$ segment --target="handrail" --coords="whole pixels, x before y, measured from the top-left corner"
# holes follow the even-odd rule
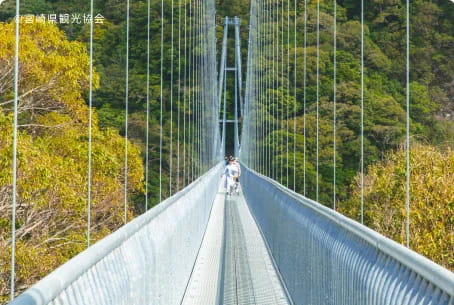
[[[448,270],[411,250],[395,242],[347,217],[293,191],[283,186],[277,182],[254,171],[244,166],[242,183],[244,184],[245,195],[256,219],[261,229],[278,266],[281,271],[288,288],[293,286],[289,278],[298,276],[291,271],[285,272],[289,268],[281,264],[295,264],[302,263],[289,261],[289,257],[282,257],[282,252],[289,253],[290,249],[278,249],[278,247],[285,247],[285,242],[276,238],[292,238],[283,235],[288,229],[288,224],[279,223],[285,220],[292,223],[294,230],[300,229],[311,230],[319,235],[311,238],[325,238],[317,247],[324,251],[338,250],[350,246],[345,244],[335,246],[331,245],[324,247],[322,243],[329,239],[328,235],[336,235],[351,242],[355,240],[362,240],[375,249],[374,254],[370,254],[368,268],[375,268],[375,272],[380,272],[384,274],[391,271],[378,264],[394,264],[390,262],[384,262],[382,257],[390,258],[402,266],[409,269],[406,280],[410,280],[410,276],[418,276],[435,286],[433,294],[439,289],[447,295],[452,303],[454,298],[454,274]],[[305,219],[308,211],[312,211],[311,216],[319,219]],[[329,253],[334,261],[338,253]],[[369,279],[371,288],[376,284]],[[325,262],[336,266],[337,262]],[[378,293],[374,287],[370,293]],[[307,243],[306,247],[314,246],[314,244]],[[290,209],[295,209],[295,215],[291,213]],[[304,250],[299,255],[305,255]],[[368,250],[364,249],[364,256]],[[351,237],[345,237],[350,233]],[[442,304],[452,304],[447,302]],[[334,304],[343,304],[339,302]]]
[[[159,274],[132,275],[131,271],[141,269],[141,266],[128,266],[136,263],[131,261],[137,256],[149,266],[142,266],[144,273],[147,268],[151,271],[157,268],[156,257],[161,247],[173,249],[177,259],[184,261],[187,270],[171,270],[174,266],[168,266],[170,272],[176,276],[170,280],[169,285],[183,285],[189,278],[191,265],[195,260],[197,250],[203,236],[219,181],[221,163],[174,195],[130,222],[62,265],[9,303],[9,305],[41,305],[48,304],[59,296],[59,304],[86,304],[84,294],[91,294],[83,286],[91,285],[93,294],[98,294],[101,300],[103,289],[106,295],[110,293],[114,296],[116,292],[110,291],[107,285],[118,286],[133,286],[122,283],[114,283],[112,278],[122,273],[126,276],[144,277],[139,281],[150,281],[149,286],[155,284],[163,290],[168,289],[177,291],[152,291],[153,295],[146,296],[147,300],[159,299],[161,294],[179,294],[179,289],[164,287],[166,283],[156,283],[150,276],[160,277]],[[177,300],[179,296],[175,295],[162,304],[173,304],[171,300]],[[143,231],[147,231],[139,241],[133,239]],[[159,230],[150,230],[150,225],[157,226]],[[95,304],[91,299],[90,305],[103,304],[102,300]],[[171,235],[176,230],[181,230],[180,234]],[[123,290],[116,293],[128,294],[128,291]],[[73,294],[73,301],[65,294]],[[95,276],[93,272],[107,273]],[[81,282],[87,281],[91,283],[78,283],[81,278]],[[178,222],[179,219],[181,223],[170,223],[171,221]],[[93,271],[99,265],[99,270]],[[64,292],[69,289],[74,292]],[[137,246],[136,250],[130,246]],[[143,253],[146,249],[150,253]],[[121,277],[115,280],[122,281]],[[177,228],[184,225],[188,227]],[[173,226],[173,231],[168,231]],[[80,287],[70,287],[75,285]]]

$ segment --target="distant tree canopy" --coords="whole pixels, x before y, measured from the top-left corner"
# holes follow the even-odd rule
[[[296,51],[296,169],[293,168],[293,129],[294,115],[293,108],[284,113],[284,120],[272,134],[265,138],[263,144],[275,153],[272,159],[273,166],[289,166],[289,185],[293,184],[293,173],[296,172],[296,190],[302,192],[304,188],[304,168],[306,168],[306,195],[315,199],[316,168],[316,109],[317,91],[316,64],[317,60],[316,27],[316,2],[308,2],[307,21],[307,47],[304,51],[304,3],[300,2],[297,8],[296,50],[293,42],[293,15],[290,16],[290,43],[287,42],[287,17],[284,12],[284,40],[283,51],[279,48],[278,67],[273,69],[273,33],[264,32],[264,54],[260,59],[266,73],[277,75],[278,83],[273,90],[263,93],[262,100],[271,95],[271,100],[285,100],[286,96],[293,95],[294,55]],[[401,1],[376,2],[367,3],[364,32],[364,161],[366,166],[382,159],[388,151],[397,149],[404,142],[406,105],[405,86],[405,3]],[[452,107],[454,98],[454,56],[451,50],[454,45],[454,5],[445,1],[428,2],[420,0],[411,2],[410,33],[410,130],[413,141],[454,147],[454,112]],[[360,69],[361,28],[358,2],[341,1],[337,7],[336,123],[337,135],[336,176],[338,200],[345,200],[351,196],[350,184],[360,167],[360,114],[361,110]],[[321,1],[320,6],[319,129],[319,163],[320,203],[333,206],[333,123],[334,23],[332,1]],[[278,112],[266,109],[264,121],[280,120],[285,105],[278,105]],[[281,30],[281,12],[268,24]],[[304,120],[303,104],[306,99],[306,140],[302,137]],[[306,92],[304,92],[304,54],[306,54]],[[306,141],[306,164],[303,164],[304,141]],[[287,177],[278,175],[279,180],[287,185]],[[281,139],[273,144],[270,138]],[[287,51],[290,59],[287,64]],[[287,10],[287,1],[283,7]]]
[[[430,146],[416,145],[411,149],[410,160],[411,173],[410,236],[410,247],[415,251],[427,257],[445,267],[454,271],[454,153],[450,148],[442,150]],[[389,153],[383,161],[369,166],[368,173],[365,177],[364,202],[364,223],[371,228],[384,235],[400,243],[404,244],[406,240],[405,229],[406,217],[405,196],[405,151],[401,149],[393,153]],[[356,220],[360,218],[360,176],[356,175],[352,185],[353,191],[352,198],[340,204],[339,211]]]

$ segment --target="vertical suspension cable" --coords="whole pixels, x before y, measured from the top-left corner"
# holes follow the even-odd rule
[[[196,155],[197,159],[196,168],[196,177],[197,179],[200,175],[201,153],[200,155],[201,144],[202,140],[200,136],[200,120],[201,122],[200,115],[200,92],[202,65],[202,56],[199,51],[197,55],[196,86],[197,89],[196,94],[196,105],[195,103],[196,113],[195,121],[196,127],[196,136],[193,138],[197,140],[197,146]],[[197,11],[196,9],[197,17],[197,46],[200,51],[202,44],[201,33],[201,19],[200,12],[201,2],[200,0],[196,2],[197,4]]]
[[[257,30],[254,33],[254,38],[252,46],[253,48],[252,55],[253,53],[253,87],[252,110],[252,115],[253,125],[252,129],[253,147],[253,160],[252,165],[253,163],[253,169],[257,171],[257,157],[258,159],[257,150],[258,145],[257,142],[257,127],[258,129],[257,122],[256,102],[257,94],[257,56],[256,54],[257,50]],[[258,26],[257,25],[257,9],[255,4],[254,11],[254,27]]]
[[[267,52],[268,58],[267,63],[268,69],[267,86],[268,92],[267,97],[268,103],[267,101],[268,117],[269,117],[268,122],[268,171],[267,175],[272,177],[272,135],[272,92],[271,90],[272,86],[272,62],[269,62],[273,60],[271,49],[273,49],[272,45],[273,37],[271,36],[272,30],[272,17],[271,12],[272,0],[267,0],[267,7],[268,11],[267,16],[267,47],[268,45]]]
[[[251,30],[254,24],[252,20],[253,16],[252,15],[252,5],[251,3],[250,12],[250,16],[249,20],[250,24],[250,28],[248,40],[247,68],[246,78],[245,95],[245,113],[244,124],[242,130],[243,147],[242,152],[240,156],[243,162],[249,166],[250,142],[249,132],[250,124],[250,119],[249,121],[250,113],[250,98],[251,76],[251,34]],[[243,153],[246,152],[246,155]]]
[[[306,196],[306,106],[307,98],[306,94],[307,72],[307,0],[304,0],[304,40],[303,45],[304,43],[303,58],[303,195]]]
[[[262,16],[260,25],[261,29],[261,33],[262,54],[261,58],[262,66],[262,105],[261,103],[262,111],[262,133],[263,167],[263,174],[267,176],[267,147],[266,143],[267,135],[267,100],[267,85],[266,81],[267,71],[267,63],[266,59],[267,51],[266,37],[267,39],[266,26],[266,3],[267,2],[263,1],[262,6]]]
[[[193,89],[192,84],[192,73],[193,69],[192,65],[193,63],[192,32],[193,28],[192,21],[193,21],[192,14],[192,3],[189,3],[189,24],[188,45],[189,43],[188,50],[188,108],[188,118],[187,116],[188,124],[188,133],[187,140],[188,144],[187,155],[187,164],[188,168],[187,172],[188,180],[187,184],[191,183],[192,171],[192,150],[191,139],[192,127],[191,123],[192,111],[191,105],[192,99],[192,93]]]
[[[205,3],[207,2],[201,1],[200,9],[201,27],[201,39],[203,54],[201,58],[201,68],[200,72],[201,78],[201,94],[200,115],[200,119],[199,123],[200,127],[200,136],[201,142],[200,146],[201,154],[201,161],[200,174],[199,176],[203,174],[205,170],[206,160],[206,148],[205,150],[206,136],[205,130],[204,128],[207,117],[205,116],[207,115],[205,107],[205,90],[208,88],[205,86],[206,72],[206,50],[207,50],[205,41],[207,33],[205,31]]]
[[[186,138],[186,115],[187,109],[186,111],[187,89],[188,85],[187,84],[187,71],[188,67],[187,48],[187,5],[185,2],[184,7],[184,64],[183,87],[183,188],[187,183],[186,179],[188,175],[186,168],[187,153],[186,146],[187,139]]]
[[[197,59],[194,51],[196,44],[196,9],[195,11],[197,1],[194,1],[193,6],[194,4],[193,10],[191,15],[192,19],[192,30],[191,28],[192,42],[191,50],[192,58],[192,65],[191,72],[192,76],[191,93],[191,102],[192,106],[191,115],[191,181],[193,181],[195,174],[194,175],[195,170],[196,156],[195,154],[196,150],[195,139],[196,127],[194,118],[196,114],[196,105],[197,107],[196,98],[196,90],[195,92],[196,84],[196,79]]]
[[[288,0],[287,9],[287,94],[286,117],[286,187],[289,187],[289,109],[290,87],[290,6],[291,0]]]
[[[233,115],[234,123],[234,156],[236,156],[238,151],[238,117],[239,95],[240,95],[239,88],[239,69],[238,60],[237,45],[238,47],[237,33],[238,17],[235,16],[233,19],[234,23],[234,39],[235,43],[234,60],[234,68],[235,66],[234,75],[234,117]],[[256,157],[258,167],[259,165],[259,154]],[[257,166],[256,170],[259,170]]]
[[[177,166],[176,189],[177,193],[180,189],[180,130],[181,110],[180,112],[181,106],[181,0],[178,0],[178,65],[178,88],[177,111]]]
[[[270,85],[271,89],[270,96],[270,123],[271,129],[270,128],[271,135],[270,140],[271,146],[270,144],[271,176],[275,180],[275,158],[276,154],[275,143],[275,92],[275,42],[274,11],[274,1],[270,0],[270,24],[271,46],[271,66]]]
[[[261,62],[260,58],[261,54],[260,31],[260,3],[257,8],[257,25],[256,30],[257,42],[256,40],[257,48],[256,56],[257,74],[257,97],[256,101],[257,113],[257,148],[258,152],[257,153],[257,172],[261,173],[261,142],[260,144],[261,138],[261,124],[258,122],[261,122],[261,111],[260,107],[261,91]]]
[[[337,5],[336,0],[333,0],[333,60],[333,209],[336,210],[336,189],[337,185],[336,184],[336,124],[337,120],[336,116],[337,108],[336,110],[337,96],[336,98],[337,90],[337,41]]]
[[[278,75],[279,67],[278,62],[279,52],[278,48],[279,40],[279,34],[278,30],[279,18],[278,13],[277,0],[276,1],[274,10],[275,12],[275,41],[274,66],[275,64],[274,71],[274,78],[273,82],[274,92],[274,113],[273,117],[274,125],[274,155],[276,156],[278,152],[278,137],[277,133],[278,129],[278,98],[279,100],[278,93]],[[274,169],[274,178],[277,182],[278,178],[278,168],[279,160],[275,160]]]
[[[256,102],[257,108],[257,112],[258,146],[258,172],[263,174],[263,168],[264,164],[263,159],[263,112],[262,102],[263,86],[262,80],[263,76],[263,63],[262,59],[263,53],[262,38],[261,21],[262,15],[261,2],[256,7],[257,16],[256,20],[256,39],[257,49],[256,53],[257,71],[257,97]]]
[[[276,151],[275,152],[277,156],[280,152],[279,147],[280,142],[279,133],[280,126],[279,117],[279,77],[280,69],[279,60],[280,56],[279,43],[280,45],[279,38],[279,26],[280,22],[279,15],[279,4],[277,0],[275,9],[276,13],[276,51],[275,56],[276,63],[275,86],[275,147]],[[280,168],[279,167],[280,161],[279,158],[276,162],[276,168],[275,173],[276,177],[275,180],[278,181],[279,179]]]
[[[320,77],[319,73],[320,59],[320,1],[317,1],[317,11],[316,34],[316,202],[320,201],[319,200],[319,87]]]
[[[410,52],[409,54],[410,46],[410,4],[409,0],[406,0],[406,245],[408,249],[410,246],[410,235],[409,237],[410,229],[410,166],[410,102]]]
[[[261,122],[262,122],[262,109],[261,105],[262,93],[263,88],[262,87],[262,62],[261,58],[262,54],[261,35],[261,30],[260,26],[261,22],[261,7],[260,2],[257,9],[257,25],[256,29],[257,41],[257,62],[258,76],[257,80],[258,88],[258,96],[257,100],[258,118],[258,134],[259,141],[258,150],[258,172],[262,173],[263,158],[262,157],[262,149],[263,145],[262,144],[263,136],[262,132],[263,130]]]
[[[13,152],[12,161],[12,201],[11,224],[11,257],[10,290],[10,299],[13,300],[15,295],[15,264],[16,242],[16,217],[17,195],[17,153],[18,131],[18,96],[19,60],[19,46],[20,30],[19,26],[20,22],[20,1],[16,0],[15,32],[15,44],[14,67],[14,103],[13,126],[13,139],[12,148]]]
[[[271,96],[270,89],[271,69],[270,60],[271,56],[270,41],[270,0],[265,1],[265,24],[264,33],[265,55],[265,67],[266,71],[265,78],[265,103],[266,125],[265,130],[266,138],[265,145],[266,155],[265,159],[266,165],[266,170],[265,174],[268,176],[271,176],[271,116]]]
[[[270,146],[270,118],[271,120],[270,111],[270,96],[269,79],[270,79],[269,56],[269,1],[264,1],[262,8],[262,20],[260,24],[262,33],[262,65],[263,73],[262,77],[263,87],[263,106],[262,104],[263,112],[263,120],[264,124],[263,131],[263,140],[262,140],[264,152],[263,158],[264,166],[264,175],[270,175],[270,152],[269,154]]]
[[[205,155],[204,144],[206,140],[203,127],[205,118],[204,99],[204,93],[205,88],[204,84],[205,66],[205,55],[203,50],[205,50],[205,40],[206,34],[204,31],[204,3],[205,2],[201,1],[199,6],[200,22],[200,49],[204,53],[201,53],[200,60],[200,68],[199,75],[200,79],[199,92],[200,97],[199,108],[199,121],[198,119],[199,127],[199,140],[200,138],[199,149],[200,152],[199,157],[200,161],[199,170],[199,177],[203,173],[205,161]]]
[[[197,179],[198,173],[199,155],[198,153],[199,149],[198,145],[200,140],[197,136],[198,134],[198,119],[197,121],[198,116],[199,90],[198,86],[199,78],[199,54],[194,54],[195,58],[194,65],[194,96],[193,103],[194,107],[193,124],[194,128],[193,128],[194,158],[193,167],[194,165],[194,176],[193,180]],[[194,47],[198,49],[199,43],[199,17],[198,15],[199,1],[196,0],[194,3],[195,4],[194,9],[194,18],[195,18],[194,22],[195,28]]]
[[[254,68],[252,53],[253,51],[254,37],[251,30],[248,40],[248,58],[247,65],[248,63],[247,76],[247,98],[246,103],[248,111],[247,112],[247,120],[245,120],[247,128],[246,130],[247,134],[247,142],[242,143],[247,143],[246,158],[247,158],[246,162],[249,167],[253,168],[252,161],[253,163],[253,144],[252,133],[253,125],[252,118],[253,114],[252,105],[253,96],[254,80],[253,78]],[[250,14],[250,26],[251,28],[255,26],[254,19],[254,8],[251,1]]]
[[[206,68],[206,46],[205,39],[206,41],[205,22],[204,13],[205,7],[204,2],[200,0],[199,9],[199,43],[201,52],[199,62],[200,62],[199,75],[199,112],[198,121],[199,129],[198,135],[199,141],[199,177],[203,174],[205,168],[206,154],[205,146],[206,140],[206,134],[204,128],[206,119],[205,98],[205,92],[206,86],[205,81],[207,73]]]
[[[191,137],[192,141],[191,160],[191,181],[195,181],[197,166],[196,168],[197,160],[197,154],[196,156],[197,148],[196,138],[197,130],[196,118],[197,114],[197,93],[196,88],[197,84],[198,58],[194,51],[196,47],[197,43],[197,1],[194,1],[193,14],[192,12],[193,22],[193,28],[192,33],[193,37],[192,42],[193,42],[192,51],[193,60],[192,73],[192,104],[191,129],[192,130]]]
[[[360,119],[361,129],[360,142],[361,140],[360,147],[360,152],[361,156],[360,161],[360,182],[361,192],[360,196],[361,206],[361,223],[364,224],[364,0],[361,0],[361,69],[360,73],[361,75],[361,104],[360,109],[361,107]]]
[[[94,23],[92,18],[90,25],[89,51],[89,96],[88,119],[88,152],[87,187],[87,249],[90,245],[91,235],[91,198],[92,170],[92,106],[93,72],[93,27]],[[90,0],[90,16],[93,16],[93,0]]]
[[[202,2],[202,6],[203,36],[204,53],[203,60],[203,70],[202,74],[203,80],[202,119],[201,123],[202,127],[202,133],[203,143],[202,150],[203,154],[202,165],[202,174],[204,174],[208,169],[207,165],[209,164],[209,148],[207,145],[211,138],[210,133],[208,133],[206,128],[208,123],[210,122],[210,109],[207,105],[207,96],[209,91],[209,87],[207,83],[208,76],[209,74],[208,70],[209,64],[209,56],[208,58],[209,50],[207,40],[208,39],[207,22],[207,7],[206,9],[207,2]]]
[[[149,198],[148,194],[149,190],[149,136],[150,112],[150,32],[151,10],[150,0],[147,0],[147,68],[146,87],[147,85],[146,92],[146,135],[145,156],[146,160],[145,161],[145,211],[149,210],[148,209],[149,203]]]
[[[161,42],[160,49],[160,120],[159,118],[160,126],[160,130],[159,153],[159,202],[163,201],[162,200],[162,157],[163,135],[163,67],[164,55],[163,53],[164,49],[163,44],[164,46],[164,0],[161,0],[161,31],[160,44]]]
[[[190,103],[189,101],[190,109],[190,138],[189,143],[191,144],[190,157],[190,181],[192,182],[194,179],[194,165],[195,161],[194,152],[195,151],[194,144],[194,115],[193,110],[190,106],[195,107],[195,101],[194,97],[195,95],[194,91],[195,85],[195,70],[196,68],[194,51],[195,45],[195,35],[194,31],[195,25],[194,9],[191,7],[196,4],[195,3],[190,5],[190,12],[191,20],[190,18],[191,28],[191,43],[190,47],[191,53],[191,67],[190,71],[191,77],[191,84]]]
[[[263,162],[263,174],[267,176],[267,165],[268,167],[267,158],[267,123],[268,119],[267,106],[267,82],[266,84],[267,76],[267,62],[266,58],[267,50],[267,45],[266,20],[267,14],[266,3],[267,2],[263,1],[262,6],[262,17],[260,25],[261,29],[262,53],[261,61],[262,61],[262,114],[262,144],[263,150],[262,154]]]
[[[255,111],[256,127],[256,153],[257,157],[256,159],[257,163],[256,167],[258,172],[260,172],[260,142],[259,144],[260,136],[260,104],[259,106],[260,98],[260,59],[259,55],[255,56],[256,64],[256,76],[255,80],[256,86]],[[257,22],[256,33],[256,53],[260,53],[260,45],[258,28],[259,16],[259,12],[257,8],[257,14],[256,18]]]
[[[255,47],[254,57],[255,65],[255,97],[254,101],[255,115],[255,138],[256,146],[255,151],[256,149],[255,159],[256,163],[255,167],[257,172],[260,172],[260,142],[259,144],[260,139],[259,134],[260,136],[260,127],[259,123],[260,119],[259,114],[260,85],[260,68],[259,55],[260,57],[259,33],[258,29],[259,23],[259,9],[256,4],[255,16],[256,14]]]
[[[200,82],[201,60],[201,53],[196,54],[196,60],[195,83],[195,89],[196,87],[195,96],[195,114],[194,118],[195,130],[194,140],[196,141],[196,148],[195,155],[196,159],[195,166],[195,179],[197,179],[199,175],[200,171],[200,145],[201,141],[199,133],[200,133],[200,98]],[[200,0],[195,2],[196,4],[196,39],[196,45],[199,50],[201,46],[200,31]]]
[[[293,112],[294,116],[293,117],[294,121],[293,132],[294,139],[293,140],[293,190],[296,191],[296,143],[297,139],[296,134],[296,121],[297,115],[296,117],[297,107],[296,105],[297,101],[296,87],[297,85],[297,49],[297,41],[296,37],[297,29],[297,0],[294,0],[294,77],[293,82],[294,80],[293,86],[294,86],[293,90],[294,100],[294,107]]]
[[[283,60],[283,55],[281,51],[282,44],[281,37],[281,32],[282,28],[281,23],[281,10],[280,5],[282,0],[277,1],[276,15],[277,21],[276,30],[277,34],[276,65],[277,70],[276,73],[276,110],[276,140],[277,154],[280,156],[277,161],[277,171],[276,180],[282,183],[282,156],[281,137],[280,132],[282,128],[281,109],[280,105],[281,101],[279,94],[281,92],[280,87],[280,80],[282,73],[282,67],[281,60]]]
[[[206,2],[202,2],[202,10],[203,32],[203,43],[204,47],[203,66],[203,70],[202,74],[203,80],[202,119],[201,123],[202,127],[202,135],[203,143],[202,150],[203,154],[202,163],[202,175],[207,170],[208,160],[209,153],[207,143],[211,138],[207,132],[206,128],[208,123],[210,120],[209,114],[210,116],[209,108],[206,107],[208,88],[207,83],[208,69],[208,49],[207,38],[208,38],[206,14]]]
[[[201,121],[200,119],[201,130],[200,131],[202,143],[201,148],[201,161],[202,159],[201,168],[201,175],[205,172],[206,159],[207,153],[206,149],[207,135],[205,131],[206,124],[206,120],[208,119],[206,110],[205,105],[206,97],[206,93],[205,91],[207,88],[205,81],[207,74],[206,68],[207,64],[206,59],[207,59],[206,54],[207,46],[206,42],[207,34],[205,30],[206,25],[205,14],[205,2],[201,2],[201,10],[202,30],[202,46],[201,50],[203,50],[201,75],[202,81],[202,91],[201,97],[202,101],[201,106]]]
[[[280,82],[281,87],[282,97],[283,97],[284,91],[284,35],[284,0],[281,0],[281,42],[280,46],[281,54],[281,84]],[[282,132],[280,132],[280,151],[281,155],[280,162],[280,183],[283,184],[284,174],[283,168],[284,166],[283,154],[284,144],[284,136],[283,132],[284,128],[283,129],[284,119],[284,109],[283,98],[281,102],[282,103],[281,108],[279,127]]]
[[[128,177],[128,126],[129,104],[129,24],[130,2],[131,1],[127,0],[126,15],[126,56],[125,71],[125,108],[125,160],[124,167],[125,165],[124,180],[124,222],[126,225],[127,219],[127,199]]]
[[[269,93],[270,107],[270,168],[270,174],[273,179],[275,179],[275,145],[274,140],[275,136],[274,127],[274,117],[275,97],[274,86],[275,64],[275,44],[274,21],[274,13],[273,9],[274,5],[274,0],[269,0],[269,13],[270,17],[269,22],[270,23],[269,28],[271,56],[271,60],[270,67],[271,71],[269,79],[270,95]]]
[[[258,21],[259,21],[259,25],[257,29],[259,32],[259,56],[260,74],[259,78],[260,90],[259,100],[260,112],[260,167],[260,173],[265,174],[263,169],[265,164],[264,161],[264,130],[263,126],[264,118],[264,112],[263,101],[264,87],[263,78],[264,74],[263,59],[264,54],[263,49],[263,32],[262,28],[263,20],[263,4],[264,3],[260,2],[259,9],[259,13],[260,13]]]
[[[203,65],[203,57],[202,52],[203,48],[202,29],[202,20],[201,13],[202,1],[198,0],[197,5],[197,44],[199,51],[197,58],[197,69],[196,73],[197,81],[196,85],[197,87],[197,95],[196,99],[197,111],[197,115],[195,121],[197,128],[195,140],[196,139],[198,140],[197,145],[197,178],[200,176],[202,163],[202,146],[201,127],[202,113],[201,109],[202,101]]]
[[[226,143],[225,145],[226,139],[226,81],[227,75],[225,67],[225,63],[223,69],[222,73],[224,73],[223,91],[223,139],[224,155],[225,153],[225,149]]]
[[[170,72],[170,134],[169,141],[170,139],[169,152],[169,197],[172,196],[172,185],[173,163],[173,94],[174,78],[173,80],[174,72],[174,32],[174,0],[172,0],[171,3],[171,51],[170,55],[171,59]]]
[[[261,79],[262,89],[261,98],[262,124],[261,122],[262,130],[262,142],[261,140],[262,147],[262,173],[266,176],[266,169],[267,165],[266,156],[267,156],[266,151],[266,131],[267,133],[266,124],[267,119],[266,104],[266,90],[267,92],[266,83],[266,60],[265,62],[266,54],[266,35],[265,28],[264,24],[266,20],[265,2],[263,1],[261,4],[261,19],[260,23],[261,39],[261,68],[262,72]]]
[[[193,136],[194,148],[194,176],[193,180],[197,179],[198,175],[199,157],[199,145],[200,139],[198,138],[198,134],[199,128],[198,130],[199,100],[199,80],[200,58],[200,54],[195,54],[194,71],[194,86],[195,90],[194,93],[194,114],[193,118],[194,130]],[[198,12],[199,6],[199,1],[195,1],[194,13],[195,21],[195,39],[194,41],[196,49],[199,47],[199,16]]]
[[[252,60],[253,78],[253,95],[252,99],[253,139],[253,162],[254,170],[260,173],[260,165],[259,132],[259,128],[258,121],[259,123],[258,103],[260,86],[259,79],[259,58],[260,54],[259,41],[259,30],[258,32],[259,22],[258,20],[259,16],[259,10],[257,2],[254,2],[253,13],[253,24],[254,32],[252,46],[251,56]]]

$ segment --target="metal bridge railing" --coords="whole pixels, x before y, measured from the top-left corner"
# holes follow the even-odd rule
[[[222,165],[220,164],[181,191],[132,221],[67,262],[12,301],[9,305],[39,305],[50,304],[57,305],[87,304],[91,305],[122,304],[153,304],[172,305],[180,304],[207,225],[213,201],[218,189],[219,180]]]
[[[324,305],[330,304],[341,305],[374,305],[435,304],[454,305],[454,274],[429,260],[364,226],[286,188],[272,180],[244,167],[242,178],[242,183],[246,199],[266,241],[288,291],[295,305],[303,304]]]

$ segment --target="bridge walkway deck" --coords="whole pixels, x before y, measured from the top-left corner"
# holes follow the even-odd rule
[[[238,195],[227,195],[220,186],[214,202],[206,232],[182,303],[184,305],[206,304],[241,305],[286,305],[290,304],[280,278],[269,254],[265,243],[250,211],[241,190]]]

